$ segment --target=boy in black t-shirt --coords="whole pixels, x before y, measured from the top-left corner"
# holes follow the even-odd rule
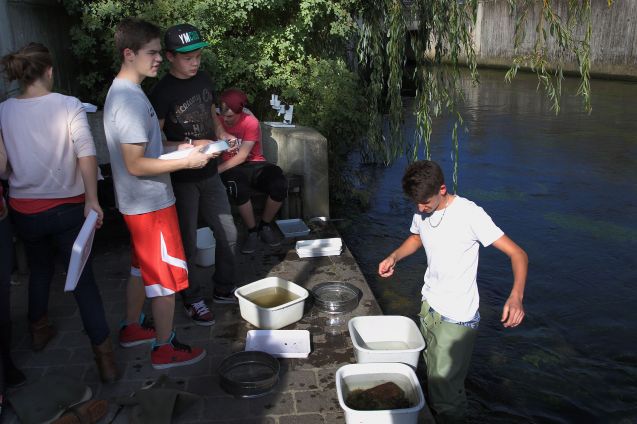
[[[199,218],[213,231],[216,243],[215,254],[214,292],[213,299],[215,303],[236,303],[234,295],[237,265],[236,245],[237,234],[225,188],[217,172],[217,160],[212,160],[203,169],[178,171],[171,174],[182,238],[189,271],[189,288],[182,291],[183,302],[188,314],[196,324],[207,326],[214,324],[214,316],[204,301],[202,293],[203,273],[195,264],[196,252],[196,235]],[[196,28],[188,24],[179,24],[168,29],[164,37],[166,56],[170,63],[170,72],[160,80],[149,96],[169,144],[173,142],[176,146],[186,143],[197,145],[205,145],[211,140],[235,138],[225,132],[217,117],[213,84],[209,75],[199,69],[201,58],[201,49],[207,45]]]

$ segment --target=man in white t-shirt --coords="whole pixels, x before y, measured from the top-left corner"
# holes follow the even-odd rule
[[[426,342],[426,349],[423,355],[427,371],[427,387],[429,404],[438,423],[463,422],[467,404],[464,386],[480,318],[477,276],[479,243],[486,247],[492,245],[510,257],[514,278],[512,290],[504,306],[501,321],[504,327],[518,327],[525,315],[522,303],[528,268],[528,258],[525,252],[496,226],[483,209],[467,199],[448,193],[441,168],[433,161],[418,161],[408,167],[402,180],[403,191],[418,206],[418,213],[414,214],[409,236],[401,245],[379,264],[378,272],[381,277],[392,276],[397,262],[425,247],[427,264],[422,291],[422,307],[420,313],[421,330]]]
[[[127,294],[126,317],[119,332],[120,346],[129,347],[152,342],[151,361],[153,368],[160,369],[192,364],[201,360],[206,354],[204,349],[186,345],[177,341],[173,328],[175,293],[188,287],[188,272],[182,243],[169,173],[178,170],[203,168],[213,156],[195,149],[187,156],[181,159],[163,160],[157,158],[163,153],[161,131],[155,111],[139,85],[147,77],[156,77],[161,60],[160,29],[151,23],[135,19],[125,19],[118,24],[115,34],[115,45],[122,59],[120,71],[109,89],[104,108],[104,125],[114,181],[117,205],[131,234],[132,265]],[[148,326],[143,318],[142,309],[146,297],[150,298],[155,327]]]

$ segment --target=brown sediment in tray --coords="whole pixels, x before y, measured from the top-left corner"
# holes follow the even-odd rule
[[[354,390],[348,395],[345,401],[348,407],[357,410],[385,410],[409,408],[413,406],[406,396],[404,391],[396,384],[392,382],[387,382],[365,390],[360,389]]]

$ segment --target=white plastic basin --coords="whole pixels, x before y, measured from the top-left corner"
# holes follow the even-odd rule
[[[308,291],[302,287],[292,282],[276,277],[268,277],[238,288],[235,292],[235,296],[238,297],[241,317],[256,327],[263,329],[270,329],[274,330],[282,328],[300,320],[303,315],[305,301],[309,295]],[[264,289],[277,287],[285,289],[298,296],[298,298],[274,307],[269,308],[261,307],[246,297],[251,294]]]
[[[399,363],[366,363],[364,364],[349,364],[338,369],[335,376],[339,404],[344,411],[347,424],[417,424],[420,410],[425,406],[425,399],[418,379],[413,369],[407,365]],[[346,404],[346,399],[351,392],[357,389],[368,389],[387,382],[392,382],[396,384],[405,392],[405,396],[414,407],[399,409],[366,411],[353,409]]]
[[[415,369],[418,363],[420,353],[425,347],[425,342],[419,329],[412,319],[402,316],[361,316],[352,318],[348,323],[349,333],[354,347],[357,363],[384,362],[400,362],[409,365]]]

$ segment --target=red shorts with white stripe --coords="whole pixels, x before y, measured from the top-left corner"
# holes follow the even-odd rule
[[[175,205],[156,211],[143,214],[123,216],[131,235],[131,276],[141,276],[144,283],[147,298],[153,297],[171,295],[188,287],[188,272]]]

